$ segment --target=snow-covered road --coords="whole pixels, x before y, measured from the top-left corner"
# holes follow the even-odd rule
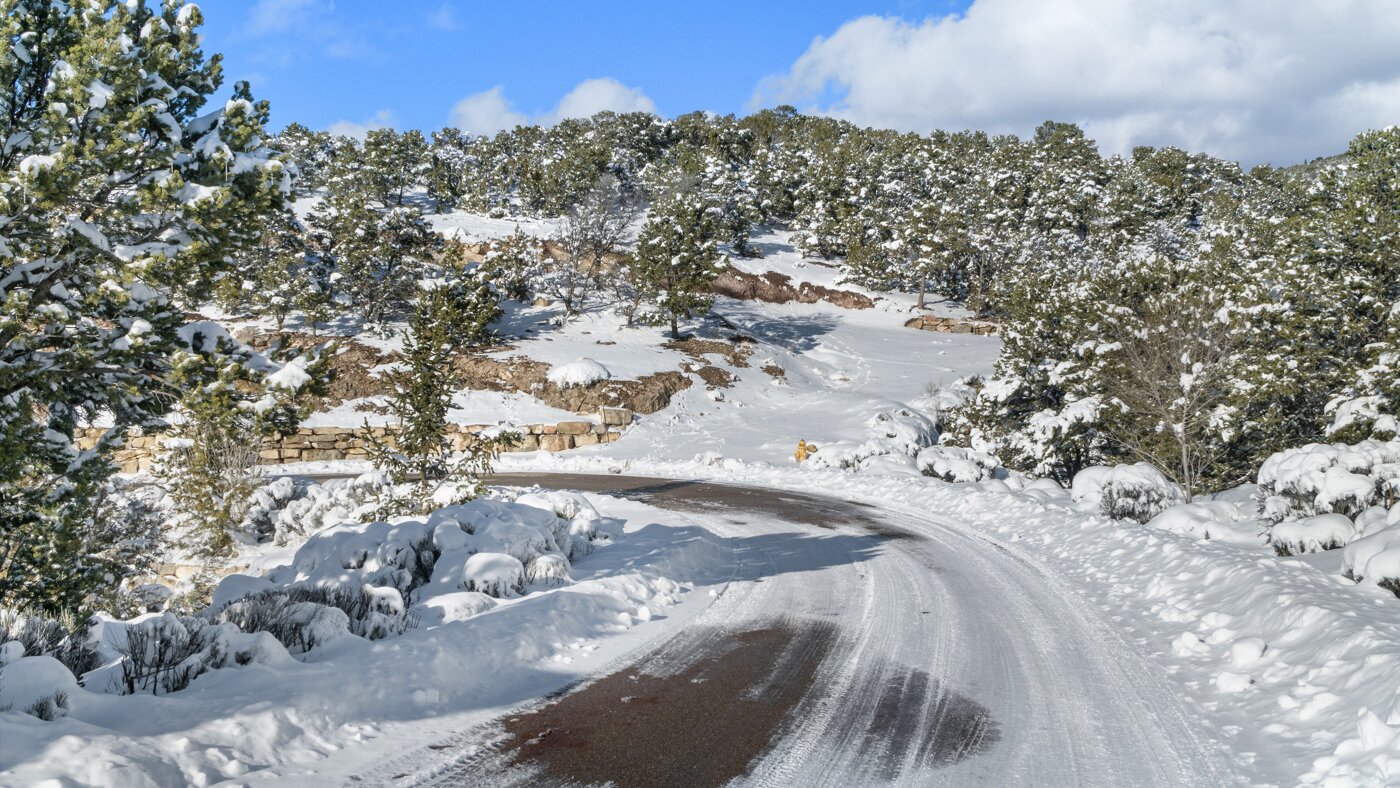
[[[1235,763],[1184,702],[1116,631],[1032,562],[931,513],[878,510],[837,499],[764,489],[610,476],[535,475],[528,480],[555,487],[615,493],[680,511],[731,551],[734,577],[711,587],[712,603],[685,627],[567,695],[455,738],[460,750],[437,743],[394,764],[394,774],[361,775],[366,780],[425,785],[496,784],[719,785],[733,778],[752,785],[1226,785],[1241,782]]]

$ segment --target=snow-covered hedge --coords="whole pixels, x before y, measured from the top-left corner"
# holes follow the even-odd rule
[[[427,519],[400,519],[394,522],[342,523],[317,531],[298,548],[290,563],[274,569],[262,578],[234,574],[223,580],[213,596],[218,619],[271,632],[295,654],[348,632],[374,640],[412,628],[421,615],[432,624],[462,618],[492,607],[491,598],[520,596],[530,584],[557,585],[570,580],[571,561],[590,552],[598,535],[598,513],[583,497],[564,493],[531,493],[514,502],[484,498],[434,511]]]
[[[1333,513],[1327,513],[1278,523],[1271,528],[1269,540],[1279,554],[1285,556],[1324,551],[1339,548],[1348,543],[1355,534],[1355,529],[1351,520],[1344,515]]]
[[[1280,452],[1270,456],[1261,467],[1258,477],[1261,518],[1269,524],[1321,514],[1336,513],[1353,518],[1372,505],[1379,503],[1393,503],[1400,491],[1400,440],[1394,441],[1364,441],[1358,444],[1313,444]]]
[[[922,474],[955,483],[979,482],[994,479],[1005,479],[1009,474],[995,456],[965,448],[946,446],[928,446],[919,451],[916,458],[916,464]]]
[[[1400,598],[1400,503],[1387,510],[1375,506],[1356,519],[1356,529],[1359,536],[1345,546],[1342,552],[1344,574],[1359,582],[1386,588]]]
[[[611,378],[611,374],[608,369],[598,362],[588,358],[581,358],[575,361],[554,366],[549,370],[546,376],[549,382],[562,388],[588,386]]]
[[[1072,482],[1072,499],[1086,509],[1094,510],[1114,519],[1128,519],[1146,523],[1170,507],[1186,502],[1185,495],[1181,488],[1157,469],[1146,463],[1110,466],[1092,466],[1077,473]]]

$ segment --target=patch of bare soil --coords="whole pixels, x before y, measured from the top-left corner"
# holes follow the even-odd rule
[[[795,301],[802,303],[813,303],[824,301],[843,308],[864,309],[872,307],[874,302],[868,296],[848,290],[839,290],[804,282],[794,285],[790,276],[772,271],[759,275],[742,272],[730,267],[720,274],[711,284],[711,292],[742,300],[754,300],[780,304]]]
[[[753,351],[752,341],[731,343],[718,340],[691,338],[668,341],[663,347],[681,352],[698,361],[704,361],[704,356],[708,354],[718,355],[726,359],[730,365],[739,368],[749,367],[748,360]]]
[[[767,374],[776,380],[786,381],[786,369],[774,363],[770,362],[760,368],[762,372]]]

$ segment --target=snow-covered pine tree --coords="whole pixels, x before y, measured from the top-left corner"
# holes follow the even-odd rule
[[[368,132],[361,147],[364,167],[358,171],[365,180],[363,189],[385,208],[403,207],[409,191],[424,183],[430,168],[429,147],[421,132],[414,130],[399,133],[392,129],[375,129]]]
[[[452,282],[419,290],[409,321],[400,367],[389,374],[391,389],[388,399],[389,410],[397,423],[389,437],[371,439],[370,455],[377,468],[388,473],[397,485],[412,485],[410,494],[384,501],[382,515],[427,512],[437,507],[468,500],[480,492],[480,483],[501,449],[513,443],[516,436],[480,437],[455,456],[447,432],[447,414],[457,388],[452,363],[458,349],[483,341],[487,335],[486,326],[500,311],[489,284],[474,272],[461,272]]]
[[[314,131],[296,122],[290,124],[273,139],[273,147],[282,153],[283,159],[295,169],[295,186],[299,192],[306,193],[318,190],[324,186],[327,169],[331,166],[337,146],[331,134],[324,131]]]
[[[653,204],[640,232],[631,269],[640,290],[649,294],[669,316],[671,337],[680,339],[678,321],[681,316],[706,311],[713,300],[707,293],[708,286],[728,262],[718,251],[716,240],[719,230],[714,208],[693,184],[681,184],[662,200]]]
[[[408,309],[417,285],[441,241],[416,207],[410,205],[379,211],[367,204],[364,193],[355,188],[356,179],[331,182],[326,198],[311,217],[311,223],[320,231],[318,235],[324,245],[318,252],[336,267],[336,289],[344,295],[357,314],[370,323],[380,325]]]
[[[5,228],[0,254],[0,525],[0,603],[54,611],[81,608],[134,571],[118,557],[123,524],[102,520],[94,506],[113,467],[107,459],[129,426],[160,428],[176,397],[170,381],[171,359],[184,346],[182,304],[204,300],[230,254],[251,241],[260,216],[279,202],[288,183],[273,151],[263,143],[267,106],[252,100],[245,84],[236,85],[228,102],[208,113],[203,106],[222,84],[219,60],[200,51],[199,8],[173,0],[158,4],[104,0],[75,4],[58,0],[3,0],[0,25],[7,44],[0,58],[0,140],[0,222]],[[94,449],[78,449],[74,432],[83,423],[111,424]]]
[[[231,556],[236,534],[253,540],[255,534],[237,534],[260,478],[256,470],[262,438],[292,433],[308,411],[308,396],[320,393],[328,377],[328,356],[314,353],[292,360],[269,381],[269,359],[258,358],[207,324],[194,324],[186,329],[191,347],[173,358],[171,381],[182,391],[178,423],[165,443],[167,451],[157,475],[173,501],[176,527],[182,534],[182,546],[193,556],[211,560]]]

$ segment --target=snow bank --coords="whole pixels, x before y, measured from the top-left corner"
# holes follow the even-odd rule
[[[856,470],[873,457],[895,457],[884,462],[917,474],[918,470],[914,461],[920,450],[937,442],[939,434],[932,420],[914,409],[904,407],[877,411],[866,420],[867,441],[859,442],[831,442],[822,446],[803,464],[813,469],[837,469]]]
[[[589,358],[581,358],[575,361],[554,366],[549,371],[546,376],[549,382],[560,387],[583,387],[612,378],[608,369],[601,364]]]
[[[1149,520],[1147,526],[1198,538],[1239,544],[1260,545],[1265,542],[1262,526],[1255,517],[1237,504],[1229,501],[1197,501],[1192,503],[1180,504],[1166,509]]]

